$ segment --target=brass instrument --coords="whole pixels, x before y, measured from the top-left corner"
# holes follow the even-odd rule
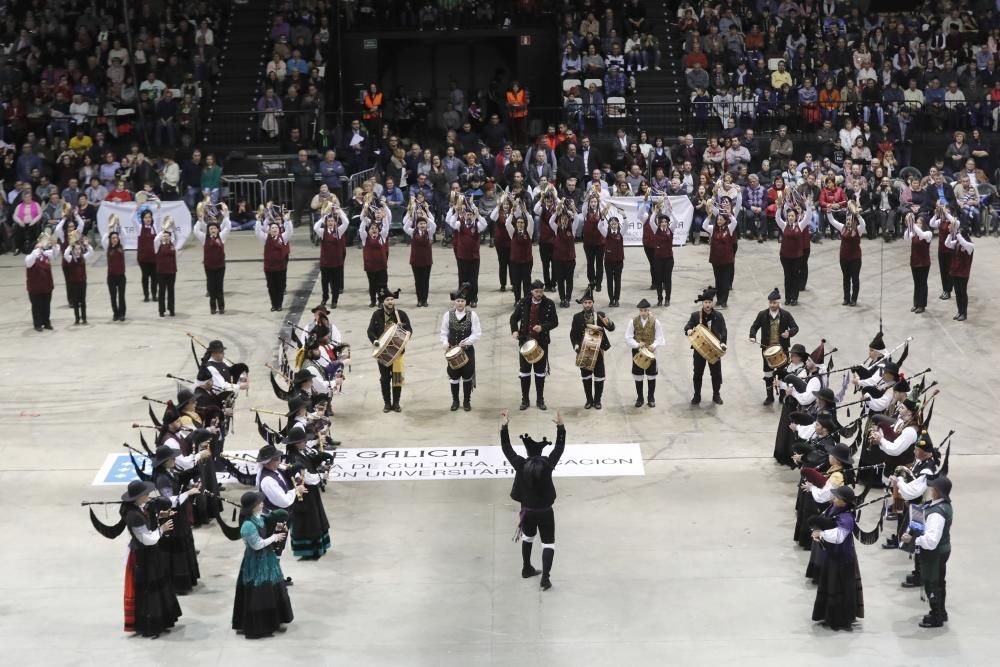
[[[176,228],[176,224],[171,216],[167,215],[164,219],[162,224],[161,231],[163,233],[173,234]]]
[[[56,243],[53,233],[49,229],[45,229],[39,236],[34,247],[44,250],[50,250]]]
[[[120,221],[117,214],[112,213],[108,219],[108,234],[115,233],[121,234],[121,226]]]

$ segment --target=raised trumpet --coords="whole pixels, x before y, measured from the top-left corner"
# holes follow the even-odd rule
[[[176,228],[176,224],[171,215],[165,216],[162,224],[161,231],[166,233],[173,234]]]
[[[120,221],[117,214],[112,213],[108,219],[108,234],[115,233],[120,234],[121,226]]]

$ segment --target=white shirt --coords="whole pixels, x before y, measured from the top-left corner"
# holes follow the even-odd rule
[[[635,338],[635,333],[634,318],[628,321],[625,333],[625,342],[633,349],[638,349],[641,345]],[[658,320],[654,320],[655,326],[654,340],[649,349],[652,349],[665,344],[662,327]],[[644,326],[648,323],[648,318],[640,318],[640,323]]]
[[[272,477],[261,477],[260,487],[261,491],[267,498],[270,503],[279,508],[286,508],[291,506],[295,501],[297,496],[293,487],[287,491],[283,491],[278,483]]]
[[[456,318],[461,321],[467,316],[471,317],[471,325],[472,329],[471,334],[460,342],[463,346],[471,346],[476,344],[480,339],[482,334],[480,321],[477,314],[468,308],[461,312],[455,311]],[[445,345],[450,345],[448,340],[450,327],[449,327],[451,310],[445,312],[442,317],[440,333],[440,340]]]
[[[918,435],[916,428],[911,425],[905,427],[897,436],[894,441],[890,441],[883,436],[880,438],[879,445],[880,449],[886,454],[890,456],[899,456],[917,441]],[[901,423],[898,419],[897,426]]]
[[[915,539],[915,544],[922,549],[931,550],[936,549],[942,536],[946,521],[943,515],[935,513],[928,516],[925,521],[925,525],[924,534]],[[934,506],[944,501],[938,498],[929,505]]]
[[[194,452],[188,455],[181,455],[181,451],[180,436],[178,434],[169,433],[161,443],[168,446],[176,453],[175,462],[175,468],[180,471],[189,470],[194,467],[196,456]]]

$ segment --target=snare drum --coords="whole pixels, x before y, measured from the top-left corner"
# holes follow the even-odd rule
[[[520,355],[530,364],[535,364],[542,360],[545,354],[544,349],[534,340],[527,340],[520,348]]]
[[[633,359],[634,364],[641,369],[644,370],[648,369],[656,360],[655,352],[644,347],[637,349]]]
[[[763,350],[763,356],[769,368],[774,369],[782,367],[787,364],[787,357],[783,348],[779,345],[774,345]]]
[[[457,370],[465,366],[470,359],[464,349],[460,346],[456,346],[449,349],[445,352],[445,357],[449,368],[453,370]]]
[[[411,332],[406,330],[398,324],[391,324],[384,332],[377,341],[376,348],[373,352],[372,355],[380,364],[387,367],[392,365],[395,360],[402,354],[411,336]]]
[[[726,351],[723,345],[707,326],[703,324],[699,324],[690,332],[689,339],[692,348],[710,364],[716,364],[722,357]]]
[[[596,366],[601,351],[601,347],[603,340],[603,329],[592,325],[586,325],[586,329],[584,337],[580,344],[575,364],[578,367],[588,370],[593,371]]]

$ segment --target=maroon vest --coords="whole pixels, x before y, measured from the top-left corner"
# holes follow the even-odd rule
[[[224,242],[219,238],[206,238],[203,248],[203,264],[206,269],[220,269],[225,267],[225,251]]]
[[[388,245],[379,238],[375,241],[370,237],[365,240],[365,244],[363,250],[363,260],[364,270],[368,272],[383,271],[387,270]]]
[[[470,225],[463,222],[455,233],[455,251],[457,259],[466,260],[474,260],[480,258],[479,252],[480,236],[476,224]]]
[[[554,209],[551,210],[547,209],[543,206],[538,223],[540,225],[539,236],[539,242],[542,244],[550,244],[554,243],[555,234],[548,223],[554,214]]]
[[[956,245],[954,252],[949,268],[949,272],[952,277],[965,278],[969,278],[973,259],[973,255],[965,252]]]
[[[653,238],[654,244],[654,257],[660,259],[669,258],[673,258],[673,233],[669,228],[665,231],[657,230]]]
[[[54,288],[50,262],[45,256],[41,256],[31,267],[27,267],[26,277],[27,279],[27,290],[29,294],[50,294]]]
[[[161,244],[155,256],[156,266],[156,273],[161,274],[177,274],[176,255],[176,248],[171,244]]]
[[[494,244],[495,248],[503,249],[507,249],[511,247],[511,238],[506,227],[506,217],[502,212],[498,214],[498,218],[495,223],[494,236]]]
[[[64,261],[64,274],[67,282],[75,284],[84,284],[87,282],[86,269],[86,262],[81,258],[70,261]]]
[[[514,234],[510,242],[510,262],[514,263],[531,265],[533,262],[532,237],[526,232],[519,232],[515,230]]]
[[[856,230],[851,233],[847,233],[845,228],[844,234],[842,232],[839,256],[841,261],[856,261],[861,260],[862,256],[861,245],[861,238]]]
[[[605,263],[624,263],[624,253],[623,238],[620,233],[609,233],[606,239]]]
[[[154,248],[154,243],[155,233],[152,227],[142,226],[139,233],[137,251],[137,261],[141,263],[148,263],[156,261],[156,256]]]
[[[735,263],[735,253],[733,236],[729,232],[728,227],[715,226],[710,241],[709,262],[714,265],[728,265]]]
[[[109,249],[107,252],[107,256],[108,276],[120,276],[125,274],[125,267],[124,252],[120,247],[117,249]]]
[[[571,227],[568,224],[565,228],[561,228],[555,233],[554,242],[553,259],[556,261],[566,262],[575,261],[575,238]]]
[[[949,248],[944,244],[951,231],[950,222],[946,219],[940,222],[938,230],[938,251],[939,255],[943,254],[950,255],[956,252],[958,248]]]
[[[605,238],[600,232],[598,228],[599,219],[598,215],[588,212],[585,217],[582,234],[583,238],[583,242],[585,246],[605,246]]]
[[[282,241],[280,235],[274,238],[268,233],[264,248],[264,272],[270,272],[285,271],[287,267],[289,252],[288,245]]]
[[[911,245],[910,266],[914,268],[930,267],[931,263],[930,256],[930,243],[924,241],[915,235],[911,238]]]
[[[779,251],[779,258],[798,258],[802,256],[802,246],[799,238],[803,233],[796,227],[789,223],[785,228],[783,233]]]
[[[432,265],[432,248],[431,250],[432,239],[428,233],[415,230],[411,239],[410,254],[410,265],[413,267],[428,267]]]
[[[328,228],[324,230],[321,242],[320,267],[325,268],[338,268],[344,266],[344,261],[345,241],[343,237],[336,233],[336,230],[332,231]]]

